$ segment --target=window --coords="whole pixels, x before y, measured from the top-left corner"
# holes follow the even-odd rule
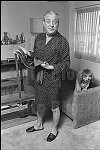
[[[91,7],[91,8],[78,9],[77,11],[75,27],[75,35],[74,40],[75,46],[74,44],[75,56],[76,58],[83,59],[95,62],[100,63],[100,7],[94,7],[96,8]]]

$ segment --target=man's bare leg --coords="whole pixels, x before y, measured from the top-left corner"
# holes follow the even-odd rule
[[[53,109],[52,108],[53,116],[53,125],[51,133],[54,133],[52,134],[56,135],[58,130],[57,128],[60,116],[60,111],[58,106],[57,108]]]
[[[43,118],[41,114],[38,112],[37,113],[37,122],[34,126],[30,127],[27,129],[26,128],[26,132],[34,132],[34,131],[43,129],[42,118]]]
[[[37,122],[34,126],[35,129],[42,129],[43,127],[42,120],[43,116],[38,112],[37,113]]]

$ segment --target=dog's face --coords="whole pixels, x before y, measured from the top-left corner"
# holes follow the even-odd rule
[[[79,91],[85,90],[83,91],[87,90],[87,89],[92,81],[94,80],[94,76],[93,75],[89,69],[87,69],[83,70],[81,73],[80,71],[77,77],[77,83],[76,81],[77,85],[76,83],[76,90]]]
[[[90,82],[92,79],[93,78],[91,73],[84,73],[83,71],[83,81],[88,82]]]

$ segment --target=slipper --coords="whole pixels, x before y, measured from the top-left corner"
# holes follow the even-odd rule
[[[26,132],[33,132],[37,131],[45,129],[44,128],[44,127],[41,129],[35,129],[33,125],[32,127],[31,127],[27,129],[26,128]]]
[[[47,141],[50,142],[54,140],[57,136],[58,134],[58,130],[56,135],[55,135],[52,133],[49,134],[47,138]]]

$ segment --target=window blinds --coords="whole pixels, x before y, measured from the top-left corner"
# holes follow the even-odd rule
[[[77,10],[76,24],[75,33],[75,47],[74,45],[75,51],[75,56],[78,58],[86,59],[92,61],[96,62],[100,62],[100,7],[96,7],[94,8],[86,8]]]

